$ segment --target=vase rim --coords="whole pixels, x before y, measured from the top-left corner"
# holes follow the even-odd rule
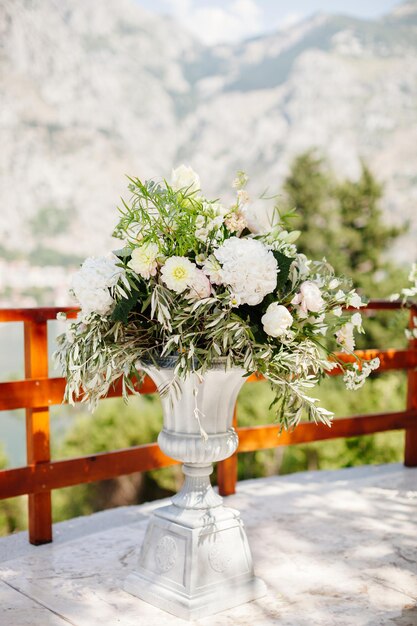
[[[174,369],[179,359],[179,356],[168,356],[164,357],[160,357],[153,359],[145,359],[137,361],[140,368],[141,364],[145,368],[152,366],[162,369]],[[225,371],[240,370],[245,373],[244,368],[232,365],[231,367],[227,368],[227,357],[219,357],[212,360],[210,366],[206,370],[221,370]],[[194,370],[199,371],[200,368],[196,367],[197,363],[196,359],[193,359]]]

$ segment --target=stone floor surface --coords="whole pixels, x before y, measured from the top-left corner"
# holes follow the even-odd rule
[[[417,626],[417,469],[406,469],[399,465],[383,465],[332,471],[312,472],[240,482],[237,494],[226,499],[226,504],[241,511],[253,553],[257,574],[267,583],[268,595],[259,600],[192,623],[201,626]],[[28,545],[26,532],[0,540],[0,626],[184,626],[188,623],[159,610],[122,591],[123,580],[135,566],[149,515],[161,503],[159,502],[109,511],[55,525],[54,543],[38,547]]]

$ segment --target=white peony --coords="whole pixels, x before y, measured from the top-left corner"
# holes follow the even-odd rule
[[[110,310],[114,301],[109,289],[116,285],[124,271],[121,267],[117,267],[118,259],[113,254],[105,257],[90,257],[85,260],[80,269],[73,277],[71,287],[74,294],[81,307],[83,315],[87,315],[93,312],[97,313],[101,315],[106,315]]]
[[[335,335],[337,340],[346,351],[353,351],[355,347],[354,330],[354,326],[351,322],[347,322],[337,331]]]
[[[285,334],[288,328],[290,328],[293,322],[293,317],[286,307],[275,302],[270,304],[261,319],[264,330],[267,334],[273,337],[279,337]]]
[[[153,243],[147,243],[136,248],[132,252],[131,259],[128,263],[128,267],[141,276],[146,279],[150,279],[150,276],[155,276],[157,271],[157,263],[156,259],[159,253],[159,248],[157,244]]]
[[[171,181],[171,185],[174,191],[184,190],[188,193],[193,194],[201,190],[200,179],[197,173],[190,167],[183,164],[177,168],[172,170]]]
[[[185,257],[177,256],[169,257],[162,268],[161,273],[162,279],[166,286],[177,293],[181,293],[183,292],[192,285],[195,276],[196,266],[190,260]]]
[[[312,281],[305,281],[300,286],[300,292],[291,300],[291,304],[298,305],[302,313],[306,314],[308,311],[313,312],[319,312],[324,307],[325,303],[321,295],[321,292],[318,286]]]
[[[266,295],[274,291],[277,284],[277,276],[279,269],[275,258],[270,250],[261,242],[253,239],[240,239],[236,237],[232,237],[224,242],[213,254],[223,267],[219,273],[222,283],[229,286],[233,294],[240,299],[242,304],[256,305],[260,303]]]
[[[211,285],[209,280],[206,275],[203,271],[199,269],[195,269],[193,278],[190,287],[190,289],[187,295],[187,299],[191,301],[195,301],[207,298],[211,295]]]

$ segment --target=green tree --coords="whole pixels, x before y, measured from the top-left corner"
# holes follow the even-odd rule
[[[386,256],[397,237],[405,231],[406,227],[393,227],[385,225],[381,204],[383,189],[366,164],[362,163],[358,180],[338,179],[323,158],[319,157],[315,151],[310,150],[296,157],[283,186],[286,206],[296,209],[295,226],[302,232],[298,245],[299,251],[315,259],[326,258],[334,267],[337,274],[351,277],[354,285],[363,296],[373,299],[383,298],[398,290],[398,284],[406,283],[406,270],[398,266]],[[366,336],[359,338],[358,347],[397,347],[403,344],[403,329],[406,323],[406,315],[387,313],[379,313],[375,316],[371,313],[366,322]]]
[[[26,528],[26,516],[27,516],[24,505],[24,499],[20,497],[13,498],[4,500],[0,500],[0,536],[7,535],[16,531]],[[8,464],[7,458],[1,446],[0,447],[0,469],[6,468]]]
[[[326,251],[334,248],[335,215],[334,202],[330,192],[332,185],[332,178],[325,166],[324,160],[317,155],[315,151],[310,150],[296,157],[293,162],[289,174],[284,182],[283,189],[289,208],[296,208],[296,214],[293,226],[301,231],[302,235],[297,245],[300,252],[310,255],[313,259],[321,259]]]

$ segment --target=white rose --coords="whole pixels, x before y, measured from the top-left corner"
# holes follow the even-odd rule
[[[299,293],[292,299],[291,303],[295,305],[299,305],[300,309],[303,313],[307,313],[307,311],[314,312],[318,312],[326,305],[321,295],[319,287],[313,281],[306,281],[301,284]]]
[[[273,337],[279,337],[285,334],[288,328],[290,328],[293,322],[293,317],[286,307],[275,302],[270,304],[261,319],[264,330],[267,334]]]
[[[188,300],[192,301],[196,301],[201,299],[208,298],[211,294],[211,285],[209,280],[203,271],[197,268],[194,272],[194,276],[191,283],[189,292],[186,296]]]
[[[174,191],[184,190],[188,193],[193,194],[201,190],[200,179],[197,173],[190,167],[183,164],[177,168],[172,170],[171,181],[171,185]]]
[[[132,270],[146,279],[150,279],[150,276],[155,276],[157,271],[157,263],[156,259],[159,253],[159,248],[157,244],[153,243],[147,243],[136,248],[132,252],[131,259],[128,263],[128,265]]]

